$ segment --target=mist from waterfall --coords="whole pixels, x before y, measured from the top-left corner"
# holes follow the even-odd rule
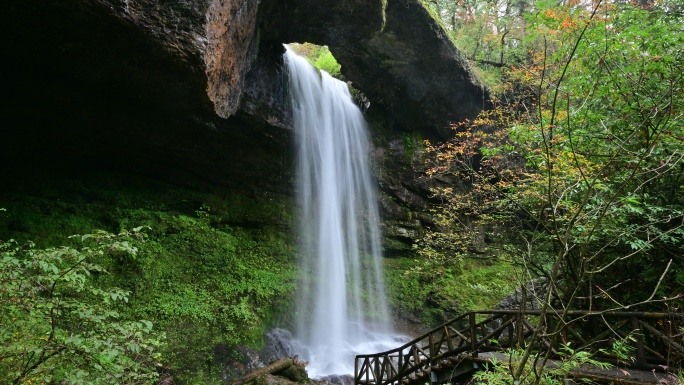
[[[307,60],[288,49],[285,56],[289,77],[291,99],[298,150],[297,191],[300,209],[300,250],[304,275],[297,299],[297,327],[295,335],[300,356],[309,361],[308,372],[312,378],[334,374],[352,374],[354,370],[354,358],[356,354],[382,351],[396,346],[398,337],[394,335],[389,319],[383,281],[378,212],[374,181],[369,168],[369,153],[371,149],[367,132],[367,126],[361,112],[352,100],[347,84],[315,69]]]

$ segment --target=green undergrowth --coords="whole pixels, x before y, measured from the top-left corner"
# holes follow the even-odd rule
[[[515,269],[508,262],[496,262],[492,263],[475,260],[470,260],[465,263],[462,274],[453,278],[453,280],[445,279],[451,283],[442,285],[445,299],[458,303],[460,311],[488,310],[496,306],[502,298],[513,291],[519,284],[515,279]]]
[[[219,383],[225,367],[216,364],[227,360],[216,352],[230,352],[230,346],[243,345],[261,347],[264,331],[279,309],[288,308],[292,299],[295,253],[291,233],[291,208],[285,199],[253,199],[240,194],[212,191],[200,192],[128,175],[98,175],[89,177],[25,180],[5,185],[0,193],[0,206],[7,210],[0,212],[0,240],[33,241],[39,247],[66,245],[76,246],[70,235],[90,233],[97,229],[115,233],[143,225],[145,238],[135,256],[116,254],[100,262],[111,274],[100,276],[98,285],[119,287],[130,292],[128,304],[120,311],[129,319],[150,319],[156,330],[165,333],[167,341],[161,364],[169,368],[177,383]]]
[[[466,260],[460,269],[436,271],[429,276],[416,273],[414,268],[419,262],[412,258],[396,258],[386,260],[386,281],[390,304],[401,313],[417,315],[425,328],[436,326],[458,315],[468,311],[492,309],[504,296],[513,291],[518,284],[515,278],[515,268],[508,263],[501,261],[483,261],[471,259]]]

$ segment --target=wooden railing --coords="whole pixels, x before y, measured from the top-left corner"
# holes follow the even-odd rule
[[[380,353],[356,356],[354,381],[356,385],[383,385],[408,383],[427,376],[432,367],[454,356],[477,358],[480,353],[491,351],[505,351],[511,348],[524,348],[529,345],[542,311],[499,310],[471,312],[462,315],[395,349]],[[548,359],[558,358],[562,344],[570,343],[574,350],[587,350],[593,353],[595,359],[645,369],[656,369],[681,365],[684,360],[684,348],[680,329],[683,325],[684,313],[613,312],[567,311],[562,313],[548,312],[544,314],[544,331],[539,333],[534,348],[549,353]],[[614,341],[622,340],[633,350],[634,360],[620,361],[621,357],[610,352]]]

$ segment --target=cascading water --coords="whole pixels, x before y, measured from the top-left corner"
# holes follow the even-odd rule
[[[377,204],[373,182],[368,165],[369,143],[366,124],[361,112],[353,102],[346,84],[311,66],[308,61],[288,49],[285,58],[288,70],[295,128],[298,141],[298,193],[301,210],[300,222],[302,265],[305,275],[298,299],[298,327],[295,334],[296,344],[295,350],[309,362],[308,373],[313,378],[334,374],[353,374],[355,354],[383,351],[395,346],[401,338],[393,333],[389,320],[382,276]]]

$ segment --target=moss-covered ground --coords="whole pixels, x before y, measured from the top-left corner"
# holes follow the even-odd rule
[[[386,279],[390,303],[401,313],[411,315],[421,321],[420,329],[425,330],[438,325],[466,311],[491,309],[519,284],[515,279],[515,268],[505,261],[485,262],[473,259],[465,261],[458,271],[445,270],[428,275],[416,273],[414,267],[422,263],[414,258],[395,258],[386,260]]]
[[[34,241],[37,247],[68,245],[78,246],[71,235],[89,233],[97,229],[115,233],[146,225],[145,241],[137,246],[141,249],[135,258],[114,258],[102,262],[111,273],[98,278],[101,285],[115,285],[131,292],[127,307],[121,311],[129,318],[153,320],[156,330],[166,334],[165,365],[172,369],[176,383],[220,383],[221,378],[230,375],[220,363],[231,359],[233,345],[260,347],[263,333],[280,310],[289,308],[293,292],[295,250],[291,233],[292,209],[287,198],[274,196],[254,199],[244,194],[197,188],[184,188],[126,173],[105,173],[101,172],[73,175],[55,173],[7,175],[0,191],[0,206],[7,210],[0,212],[0,240]]]

